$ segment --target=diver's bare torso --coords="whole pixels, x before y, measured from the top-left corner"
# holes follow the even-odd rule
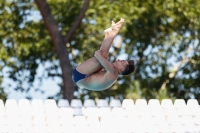
[[[112,86],[117,79],[118,77],[118,73],[116,72],[112,73],[105,71],[107,70],[102,70],[102,71],[95,73],[94,73],[83,79],[78,81],[77,83],[78,85],[90,90],[92,90],[99,91],[104,90]]]

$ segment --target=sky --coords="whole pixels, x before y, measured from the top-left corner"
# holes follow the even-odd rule
[[[6,88],[5,91],[8,95],[8,99],[14,99],[18,101],[20,100],[18,99],[23,99],[27,97],[27,96],[31,96],[34,99],[40,99],[44,101],[48,96],[51,96],[56,94],[59,90],[58,82],[59,83],[63,82],[62,81],[60,78],[50,79],[52,78],[44,79],[42,85],[39,85],[39,81],[37,79],[34,83],[34,87],[39,86],[41,90],[42,90],[46,93],[42,94],[42,93],[38,91],[39,92],[34,91],[34,89],[30,89],[30,91],[28,93],[19,91],[16,91],[13,89],[16,85],[16,83],[9,79],[6,73],[8,70],[8,68],[5,68],[3,71],[5,77],[4,77],[2,86]],[[30,15],[27,17],[27,21],[36,21],[36,22],[42,19],[42,18],[39,11],[30,11]],[[44,65],[40,64],[38,69],[37,72],[37,76],[35,77],[39,77],[40,74],[44,71],[47,64]],[[11,84],[11,86],[7,85],[10,84]]]
[[[16,91],[13,89],[16,85],[17,84],[7,77],[6,74],[6,73],[8,69],[4,69],[3,74],[4,72],[5,77],[4,77],[2,86],[6,88],[5,91],[8,95],[8,99],[14,99],[18,101],[27,97],[27,96],[31,96],[33,100],[34,99],[40,99],[44,101],[47,97],[55,95],[60,89],[58,85],[58,83],[60,83],[63,81],[59,78],[53,78],[55,79],[50,78],[46,79],[44,77],[43,82],[40,86],[39,81],[37,78],[41,74],[42,74],[46,66],[41,64],[37,70],[36,80],[34,82],[34,87],[38,87],[46,93],[43,94],[38,91],[36,92],[33,87],[28,93],[19,91]],[[11,86],[7,85],[10,84],[11,84]]]

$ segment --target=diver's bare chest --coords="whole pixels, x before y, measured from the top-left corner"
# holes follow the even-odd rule
[[[95,73],[82,80],[78,81],[78,84],[81,86],[90,90],[103,90],[111,86],[116,80],[118,76],[114,75],[104,72],[97,72],[99,73]]]

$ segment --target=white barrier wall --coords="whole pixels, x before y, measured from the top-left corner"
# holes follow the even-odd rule
[[[196,99],[190,99],[186,102],[182,99],[177,99],[173,102],[169,99],[165,99],[160,102],[156,99],[152,99],[148,101],[144,99],[139,99],[134,102],[130,99],[125,99],[121,101],[114,99],[108,102],[107,100],[101,99],[96,102],[92,99],[86,99],[83,103],[77,99],[73,99],[70,104],[67,100],[61,99],[57,103],[52,99],[45,100],[44,102],[39,99],[34,99],[30,101],[26,99],[22,99],[18,102],[13,99],[9,99],[4,103],[0,98],[0,133],[164,133],[162,132],[171,133],[200,133],[200,107]]]

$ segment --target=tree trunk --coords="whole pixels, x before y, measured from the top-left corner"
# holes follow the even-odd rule
[[[56,50],[60,64],[62,72],[63,84],[64,82],[63,92],[64,98],[69,100],[70,102],[73,98],[73,93],[75,89],[75,87],[74,82],[73,82],[71,77],[72,73],[72,66],[71,66],[66,46],[64,39],[64,37],[60,34],[62,33],[58,30],[58,26],[55,20],[51,14],[51,11],[48,4],[47,4],[45,0],[35,0],[36,3],[41,13],[46,26],[49,32]]]
[[[72,66],[71,66],[67,50],[66,44],[68,43],[75,32],[75,31],[79,26],[89,5],[90,0],[85,0],[85,2],[74,25],[70,29],[66,36],[64,37],[62,36],[60,31],[58,30],[58,26],[56,22],[51,13],[49,6],[45,0],[35,0],[36,3],[41,13],[46,26],[49,32],[56,50],[60,64],[62,72],[62,76],[64,85],[63,90],[63,95],[64,99],[68,99],[69,101],[70,102],[73,98],[73,94],[75,89],[75,85],[71,78],[72,74]]]

